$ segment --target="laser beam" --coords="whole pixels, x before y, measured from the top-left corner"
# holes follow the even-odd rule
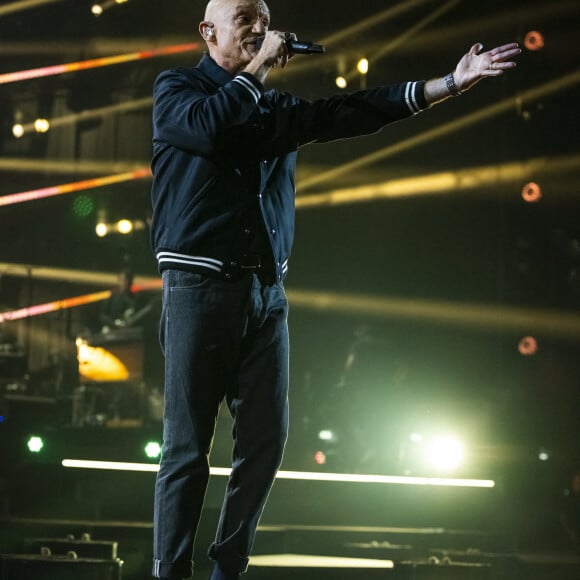
[[[466,479],[398,476],[318,472],[290,471],[281,470],[276,474],[276,479],[354,483],[400,484],[405,485],[440,486],[494,488],[496,483],[492,480],[480,479]],[[67,468],[147,472],[155,472],[159,471],[159,466],[154,464],[72,459],[63,459],[61,465]],[[216,476],[230,476],[231,468],[215,467],[210,467],[210,474]]]
[[[332,169],[307,178],[296,184],[296,189],[302,191],[370,164],[377,162],[451,134],[515,108],[517,104],[527,101],[532,101],[572,86],[580,82],[580,71],[576,70],[570,73],[524,92],[519,95],[509,97],[503,100],[474,112],[404,140],[348,162]]]
[[[200,49],[200,43],[187,43],[158,48],[108,57],[104,57],[93,59],[14,72],[0,75],[0,84],[5,84],[37,78],[45,77],[109,66],[140,60],[198,50]]]
[[[325,206],[334,206],[353,203],[362,203],[385,199],[427,195],[435,195],[483,188],[508,182],[522,182],[534,176],[563,173],[569,171],[577,172],[580,168],[580,153],[575,155],[547,158],[537,158],[524,161],[449,171],[420,176],[404,178],[348,188],[343,188],[314,194],[297,196],[295,204],[297,209],[304,209]]]
[[[0,197],[0,207],[71,193],[91,189],[102,187],[113,184],[147,178],[151,176],[150,168],[143,168],[131,172],[79,181],[61,185],[18,193],[10,194]]]
[[[28,318],[60,310],[68,309],[108,299],[111,295],[111,289],[97,292],[74,297],[57,300],[42,304],[5,312],[0,314],[0,323]],[[162,283],[160,279],[148,283],[136,284],[131,286],[131,291],[135,293],[143,291],[161,288]]]
[[[0,7],[0,16],[5,16],[14,13],[20,12],[31,9],[37,7],[56,3],[57,2],[61,2],[64,0],[22,0],[13,2],[4,6]]]

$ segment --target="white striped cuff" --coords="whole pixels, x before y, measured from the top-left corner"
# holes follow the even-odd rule
[[[404,94],[405,101],[411,113],[415,114],[419,113],[422,109],[418,102],[417,97],[417,85],[420,84],[416,81],[406,83]]]

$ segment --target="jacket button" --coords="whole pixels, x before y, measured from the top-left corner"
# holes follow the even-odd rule
[[[224,277],[227,279],[231,279],[232,275],[230,273],[226,273]]]
[[[230,262],[230,266],[235,268],[236,267],[238,266],[238,262],[234,260]]]
[[[271,230],[272,235],[275,235],[276,234],[276,230],[274,229]]]
[[[245,228],[243,231],[244,234],[249,236],[252,232],[253,231],[249,228]]]

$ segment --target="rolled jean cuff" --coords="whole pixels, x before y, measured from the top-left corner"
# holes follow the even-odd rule
[[[208,553],[209,558],[216,562],[223,571],[232,575],[245,573],[249,564],[249,558],[240,556],[234,557],[230,555],[227,556],[227,561],[220,557],[220,555],[216,553],[216,547],[215,544],[209,548]]]
[[[188,578],[193,575],[194,564],[193,561],[186,561],[164,562],[158,559],[153,560],[152,576],[155,578],[172,578],[179,579]]]

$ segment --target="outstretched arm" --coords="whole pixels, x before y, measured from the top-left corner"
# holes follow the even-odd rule
[[[514,68],[516,64],[512,59],[520,54],[521,50],[516,43],[507,44],[482,53],[483,45],[478,43],[471,47],[470,51],[461,58],[455,70],[445,77],[429,80],[425,85],[425,97],[428,104],[434,104],[452,96],[456,96],[468,90],[484,78],[499,76],[507,70]]]

